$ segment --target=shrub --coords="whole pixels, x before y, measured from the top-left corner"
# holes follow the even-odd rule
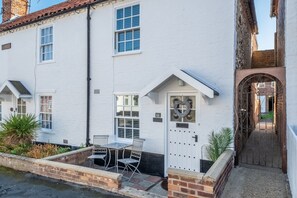
[[[208,157],[211,161],[215,162],[219,157],[228,147],[232,142],[232,132],[230,128],[222,128],[220,132],[219,133],[215,133],[214,130],[209,136],[209,144],[206,148],[206,149],[208,156]]]
[[[1,136],[2,141],[4,141],[6,145],[10,145],[14,147],[17,145],[24,144],[31,144],[36,135],[36,131],[39,127],[39,124],[35,116],[31,114],[26,114],[28,115],[12,115],[2,123],[1,124],[2,131]]]
[[[47,144],[41,145],[43,144],[39,144],[37,145],[33,145],[29,152],[25,155],[28,157],[39,159],[44,158],[50,156],[56,155],[57,154],[64,153],[70,150],[70,148],[68,148],[58,147],[57,145]]]
[[[32,146],[31,144],[21,144],[17,146],[10,151],[11,154],[20,155],[25,155],[25,153],[27,153],[30,149]]]

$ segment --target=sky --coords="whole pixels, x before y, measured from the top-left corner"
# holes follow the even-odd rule
[[[256,12],[258,22],[259,34],[257,37],[258,41],[259,50],[268,49],[273,49],[274,47],[274,42],[275,22],[275,18],[270,18],[270,0],[255,0]],[[50,6],[65,1],[63,0],[31,0],[31,7],[30,11],[33,12]],[[2,0],[0,0],[0,7],[2,7]],[[0,15],[0,21],[2,21],[2,17]]]

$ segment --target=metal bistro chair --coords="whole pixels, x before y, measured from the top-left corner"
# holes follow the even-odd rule
[[[94,167],[94,163],[95,159],[99,159],[104,161],[104,166],[106,169],[106,160],[108,152],[110,157],[110,153],[109,149],[101,147],[101,145],[105,145],[108,144],[108,140],[109,136],[107,135],[94,135],[93,138],[93,146],[92,155],[87,158],[90,159],[91,159],[93,163],[93,167]]]
[[[140,164],[143,147],[143,142],[144,144],[145,139],[134,139],[133,142],[132,146],[130,147],[131,149],[130,157],[128,158],[124,158],[125,150],[123,152],[123,157],[122,159],[118,159],[118,162],[124,164],[123,174],[124,172],[125,171],[129,171],[129,169],[132,173],[130,177],[129,176],[129,180],[133,177],[136,172],[140,174],[142,173],[138,170],[138,168]]]

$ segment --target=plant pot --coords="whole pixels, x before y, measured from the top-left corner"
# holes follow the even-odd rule
[[[200,159],[200,172],[202,173],[206,173],[211,167],[214,163],[213,161],[208,160]]]

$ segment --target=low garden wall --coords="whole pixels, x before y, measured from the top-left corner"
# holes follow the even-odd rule
[[[13,155],[10,154],[0,153],[0,166],[6,167],[21,171],[30,172],[39,175],[55,179],[62,180],[78,184],[101,188],[110,191],[117,192],[121,187],[122,174],[114,173],[75,165],[56,162],[66,160],[74,164],[76,163],[80,163],[80,160],[74,160],[71,156],[84,156],[91,148],[86,148],[81,152],[85,154],[77,154],[81,151],[72,152],[70,157],[62,155],[52,157],[53,159],[58,161],[52,161],[48,160],[52,158],[43,159],[35,159]]]
[[[223,190],[233,167],[233,163],[234,151],[228,150],[222,154],[209,170],[206,174],[189,171],[169,168],[168,171],[168,197],[172,198],[175,197],[194,197],[198,198],[209,197],[220,197]]]
[[[88,157],[89,156],[93,153],[92,152],[93,147],[86,147],[88,148],[84,148],[77,150],[75,150],[70,152],[64,153],[57,155],[48,157],[43,159],[52,161],[64,163],[69,164],[77,165],[81,165],[85,163]]]

